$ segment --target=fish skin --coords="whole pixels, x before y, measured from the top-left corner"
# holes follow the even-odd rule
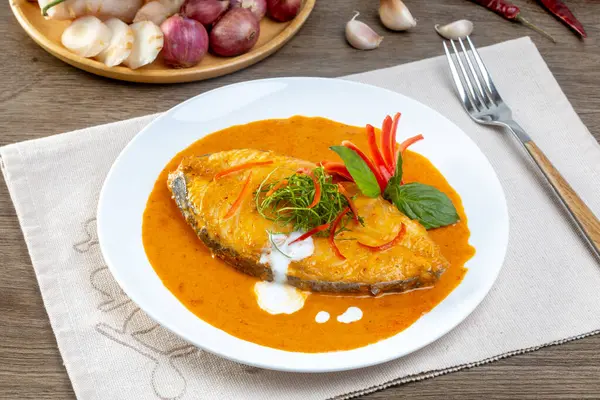
[[[268,242],[266,230],[278,230],[271,223],[258,215],[252,201],[247,200],[237,213],[249,217],[244,219],[232,217],[229,221],[221,219],[240,190],[247,172],[242,172],[213,181],[214,175],[223,169],[253,161],[274,160],[274,164],[251,169],[255,178],[253,192],[268,173],[277,168],[282,169],[272,178],[279,179],[288,176],[300,167],[315,168],[315,164],[269,152],[246,149],[228,151],[184,159],[176,170],[169,175],[167,184],[180,211],[199,238],[219,259],[242,272],[266,281],[273,281],[273,274],[269,266],[259,262],[262,248],[266,247]],[[425,228],[403,215],[393,206],[381,198],[374,200],[360,197],[357,202],[366,214],[373,213],[372,219],[366,218],[367,224],[372,220],[371,230],[384,231],[390,219],[396,226],[407,225],[407,232],[398,249],[393,248],[384,252],[372,253],[367,250],[357,250],[347,241],[337,243],[348,252],[356,251],[356,262],[339,260],[332,254],[325,238],[315,238],[315,255],[299,262],[292,262],[288,270],[287,283],[302,290],[314,292],[364,294],[377,295],[388,292],[401,292],[432,286],[440,277],[449,265],[437,246],[429,237]],[[243,224],[249,225],[249,231],[264,232],[264,238],[254,240],[257,235],[245,234]],[[369,265],[378,265],[382,271],[380,280],[377,272],[369,274]],[[361,273],[368,270],[367,279],[360,279]],[[402,279],[389,279],[406,272]],[[388,267],[398,261],[400,266]],[[365,234],[360,229],[354,234]],[[380,215],[382,209],[388,214]]]

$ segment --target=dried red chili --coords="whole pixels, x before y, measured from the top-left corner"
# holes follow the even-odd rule
[[[507,1],[501,0],[470,0],[482,6],[483,6],[509,20],[520,23],[544,35],[554,42],[557,42],[551,35],[527,20],[522,15],[519,7]]]
[[[547,10],[558,18],[564,23],[576,32],[582,37],[587,37],[586,33],[583,26],[572,13],[566,5],[560,0],[538,0]]]

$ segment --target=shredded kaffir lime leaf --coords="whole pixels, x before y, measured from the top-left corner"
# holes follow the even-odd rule
[[[290,227],[295,231],[307,232],[321,225],[333,222],[338,215],[349,205],[347,200],[339,191],[338,185],[332,182],[332,177],[324,172],[322,166],[314,169],[312,173],[321,189],[320,200],[313,208],[309,208],[315,196],[316,188],[312,178],[305,173],[296,173],[278,181],[269,181],[273,171],[264,180],[255,194],[256,207],[261,216],[283,227]],[[337,230],[336,234],[347,230],[346,225],[352,218],[352,214],[348,213]],[[329,236],[329,230],[318,232],[315,236]],[[360,216],[358,220],[362,223]]]

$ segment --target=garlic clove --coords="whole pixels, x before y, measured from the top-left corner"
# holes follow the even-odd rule
[[[376,32],[363,22],[356,20],[359,14],[357,11],[353,18],[346,24],[345,33],[347,41],[355,48],[361,50],[371,50],[379,47],[384,37],[379,35]]]
[[[401,0],[380,0],[379,15],[382,22],[387,28],[396,31],[404,31],[415,27],[417,23],[407,7]]]
[[[436,24],[434,27],[437,33],[441,36],[447,39],[456,39],[463,38],[470,35],[473,30],[473,24],[470,20],[461,20],[455,21],[443,26]]]

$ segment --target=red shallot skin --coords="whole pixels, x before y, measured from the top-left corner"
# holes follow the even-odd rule
[[[260,25],[258,20],[250,10],[243,8],[233,8],[228,11],[213,27],[210,33],[209,40],[211,51],[220,56],[236,56],[247,52],[255,45],[258,40],[260,33]]]
[[[269,16],[273,19],[280,22],[286,22],[292,20],[299,12],[301,8],[302,4],[302,0],[267,0],[267,7]]]
[[[218,20],[228,9],[230,4],[230,0],[186,0],[180,10],[180,14],[184,16],[195,20],[201,23],[201,24],[209,26]]]
[[[162,55],[165,63],[170,66],[176,68],[188,68],[194,66],[199,63],[206,54],[209,46],[209,39],[208,34],[204,26],[198,21],[175,14],[163,22],[160,27],[164,35],[164,45],[162,51]]]
[[[265,15],[267,11],[267,0],[230,0],[231,8],[236,8],[240,7],[249,9],[257,18],[260,21]]]

